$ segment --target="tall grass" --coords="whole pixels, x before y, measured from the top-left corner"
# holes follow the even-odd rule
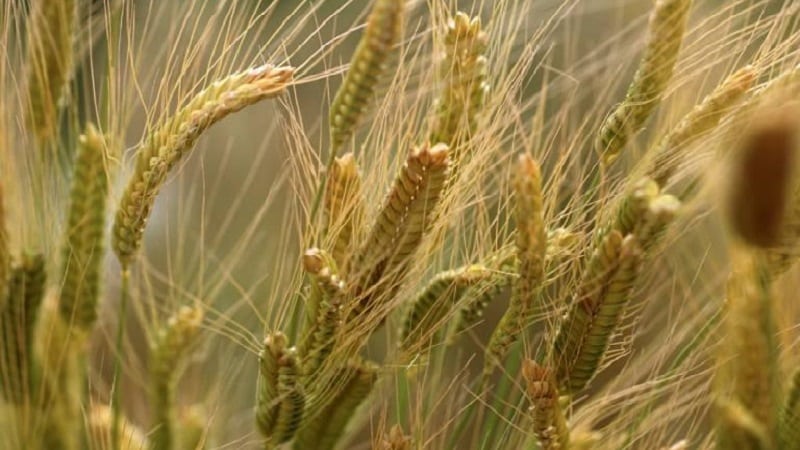
[[[800,449],[799,305],[792,296],[798,280],[794,264],[800,254],[800,189],[796,168],[800,136],[800,8],[793,1],[715,0],[282,1],[28,0],[0,4],[0,291],[0,449],[186,450],[243,448],[507,449]]]

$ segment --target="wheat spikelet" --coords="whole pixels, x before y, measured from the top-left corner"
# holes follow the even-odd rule
[[[364,33],[351,60],[349,69],[342,84],[338,90],[330,109],[330,131],[332,154],[336,154],[337,149],[351,136],[373,97],[376,87],[389,68],[389,62],[395,57],[396,47],[402,36],[402,29],[405,0],[376,0],[368,18]]]
[[[69,80],[73,65],[73,46],[76,18],[76,0],[34,0],[27,25],[27,53],[26,57],[28,102],[26,116],[30,130],[42,143],[53,137],[58,120],[58,103]]]
[[[432,147],[427,145],[414,149],[401,169],[387,198],[367,238],[355,256],[351,270],[357,299],[365,290],[367,295],[354,313],[361,313],[360,309],[372,310],[374,299],[378,298],[403,275],[411,258],[436,219],[435,211],[447,178],[449,165],[449,154],[447,145],[439,144]]]
[[[442,272],[434,276],[413,302],[405,318],[401,335],[401,342],[404,350],[414,350],[421,340],[429,338],[440,328],[444,325],[444,320],[465,292],[472,287],[488,279],[493,274],[488,269],[480,265],[470,265],[459,268]]]
[[[796,370],[793,377],[786,396],[781,413],[779,428],[779,442],[782,449],[793,450],[800,448],[800,370]]]
[[[614,109],[603,124],[598,134],[596,146],[604,164],[609,165],[615,160],[630,138],[643,128],[645,122],[660,101],[664,91],[671,79],[682,43],[686,23],[692,0],[657,0],[650,18],[647,43],[640,64],[623,102]]]
[[[302,368],[305,376],[314,377],[317,371],[321,367],[334,348],[336,335],[341,326],[342,316],[342,307],[341,303],[345,294],[344,283],[337,274],[335,262],[328,253],[318,249],[309,249],[303,256],[303,265],[306,272],[310,274],[318,295],[312,295],[315,304],[307,305],[306,314],[306,323],[304,333],[305,338],[299,353],[302,358]]]
[[[63,253],[63,279],[59,301],[59,309],[64,321],[85,332],[91,329],[97,317],[97,308],[100,284],[100,268],[104,254],[104,238],[106,203],[108,184],[105,168],[105,146],[104,139],[93,125],[89,124],[85,132],[79,139],[79,147],[75,162],[65,243]]]
[[[330,171],[329,179],[326,184],[325,203],[325,208],[327,219],[327,236],[333,241],[331,255],[342,273],[346,273],[347,259],[353,250],[353,243],[356,238],[356,233],[363,222],[364,210],[362,195],[361,179],[356,161],[352,153],[348,153],[335,159]]]
[[[741,102],[756,80],[757,72],[753,66],[746,66],[728,77],[685,116],[680,120],[678,124],[660,139],[654,150],[655,157],[648,173],[661,188],[667,185],[678,167],[680,151],[699,139],[715,128],[725,116],[731,112],[732,108]]]
[[[619,318],[630,298],[630,292],[637,276],[641,259],[641,251],[637,239],[631,234],[623,239],[620,233],[615,230],[608,234],[594,252],[579,286],[576,298],[561,325],[555,338],[550,356],[559,385],[568,392],[575,393],[584,388],[595,374],[601,362],[612,334],[617,327]]]
[[[178,424],[177,413],[175,409],[175,392],[180,366],[186,357],[186,353],[195,341],[203,319],[203,312],[202,308],[184,306],[173,316],[169,319],[164,328],[160,330],[151,350],[150,364],[151,410],[154,416],[154,430],[150,438],[153,449],[164,450],[172,450],[176,448],[179,435],[176,431]]]
[[[486,353],[486,364],[484,370],[484,375],[490,372],[494,366],[502,361],[508,349],[529,324],[535,314],[539,291],[543,282],[545,273],[545,261],[547,246],[547,234],[544,222],[542,183],[540,168],[531,156],[523,155],[519,158],[514,177],[516,232],[516,246],[519,276],[516,281],[509,306],[492,335]]]
[[[145,226],[156,197],[171,169],[190,151],[201,134],[211,126],[228,115],[263,99],[273,97],[283,92],[292,81],[293,69],[289,67],[275,67],[271,65],[266,65],[231,75],[214,83],[198,94],[176,113],[152,132],[138,150],[135,170],[120,201],[112,231],[112,247],[121,263],[127,265],[140,246]]]
[[[4,376],[0,384],[0,393],[8,402],[21,404],[31,399],[36,367],[34,363],[34,331],[44,293],[46,277],[44,260],[41,254],[35,255],[23,255],[21,262],[11,268],[7,301],[5,307],[0,313],[0,371]]]
[[[531,411],[533,419],[533,432],[537,437],[541,450],[563,450],[569,448],[569,431],[563,411],[559,402],[559,393],[551,370],[538,364],[532,360],[526,360],[523,365],[522,371],[527,387],[527,395],[531,405]]]
[[[459,165],[466,150],[465,143],[476,130],[478,116],[483,108],[485,97],[488,90],[487,75],[487,61],[484,55],[488,44],[488,36],[482,29],[480,17],[471,18],[463,12],[459,12],[448,21],[444,38],[445,48],[445,56],[440,65],[440,77],[443,87],[438,99],[434,125],[429,140],[434,143],[447,143],[452,150],[451,158],[453,162],[454,172]]]
[[[294,446],[295,450],[332,450],[344,432],[345,428],[359,406],[369,395],[377,379],[377,367],[369,363],[357,362],[351,362],[337,374],[335,378],[341,385],[336,394],[320,411],[308,416],[298,431]]]

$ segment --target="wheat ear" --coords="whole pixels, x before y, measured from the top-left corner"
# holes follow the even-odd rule
[[[559,402],[559,392],[551,370],[538,364],[532,360],[526,360],[523,365],[522,372],[527,388],[527,395],[531,405],[531,411],[533,419],[533,431],[536,436],[542,450],[563,450],[569,448],[569,432],[564,413]]]
[[[302,421],[305,407],[305,397],[299,384],[300,378],[296,350],[287,346],[287,339],[281,332],[269,334],[265,339],[264,346],[259,356],[260,366],[258,381],[258,392],[256,410],[256,422],[259,430],[265,439],[265,448],[271,448],[291,439]]]
[[[726,338],[723,344],[718,379],[720,389],[725,386],[725,390],[719,393],[721,398],[743,410],[764,430],[769,442],[774,443],[778,409],[778,372],[776,332],[774,318],[774,302],[769,274],[765,272],[766,266],[751,251],[734,249],[732,272],[728,282],[726,304]],[[733,448],[739,434],[724,420],[718,431],[719,442],[722,448]]]
[[[294,446],[295,450],[331,450],[344,433],[346,427],[356,410],[370,394],[377,379],[378,369],[374,364],[353,361],[341,370],[335,378],[341,384],[333,398],[319,411],[309,415],[298,431]]]
[[[342,314],[342,302],[345,294],[344,283],[337,274],[335,263],[330,255],[320,249],[309,249],[303,256],[303,265],[306,272],[310,274],[317,290],[321,295],[319,304],[307,310],[307,321],[305,335],[306,339],[300,353],[304,376],[313,378],[318,376],[317,372],[323,365],[335,347],[337,334],[341,328]]]
[[[104,405],[92,405],[86,420],[87,440],[88,450],[105,450],[112,449],[111,438],[113,417],[110,409]],[[126,419],[124,419],[121,428],[121,437],[119,450],[150,450],[151,446],[147,439],[146,434]]]
[[[481,265],[469,265],[462,267],[442,272],[434,276],[424,289],[417,296],[413,302],[405,318],[401,335],[401,345],[404,350],[417,352],[422,341],[431,339],[435,333],[445,325],[445,320],[456,304],[463,296],[466,291],[477,284],[487,280],[493,273]]]
[[[27,84],[28,98],[27,121],[30,129],[41,142],[45,142],[54,135],[58,120],[58,103],[71,75],[73,64],[73,47],[77,12],[75,0],[34,0],[32,5],[27,27]]]
[[[518,338],[536,314],[536,303],[539,299],[539,291],[543,283],[545,272],[545,259],[547,248],[547,234],[544,222],[544,214],[541,172],[539,166],[530,155],[521,155],[518,161],[514,175],[516,234],[516,246],[519,276],[516,281],[509,306],[492,335],[486,353],[485,377],[504,358],[509,348]]]
[[[42,255],[23,255],[21,262],[12,268],[9,282],[8,297],[5,308],[0,313],[0,370],[5,376],[0,384],[2,397],[11,403],[22,404],[32,398],[34,377],[36,372],[33,350],[34,346],[34,332],[43,298],[46,278],[45,265]]]
[[[475,133],[479,115],[482,110],[488,89],[487,76],[487,60],[484,54],[488,44],[488,36],[482,29],[480,17],[471,18],[460,11],[453,18],[448,21],[444,38],[445,50],[444,58],[440,65],[440,79],[443,86],[437,102],[435,121],[430,137],[430,142],[448,144],[452,150],[453,167],[457,168],[465,151],[464,145],[471,135]]]
[[[675,64],[681,47],[692,0],[658,0],[650,17],[647,43],[637,71],[622,103],[613,110],[601,127],[597,139],[596,147],[605,165],[611,164],[619,155],[621,151],[630,139],[641,130],[651,113],[660,102],[663,94],[672,77]]]
[[[593,377],[600,366],[611,336],[618,326],[619,319],[631,297],[631,291],[637,276],[641,259],[641,248],[633,234],[623,238],[619,232],[615,230],[609,233],[595,250],[579,285],[577,294],[566,317],[561,323],[553,344],[550,356],[559,386],[566,392],[575,393],[584,388]]]
[[[120,201],[112,231],[112,247],[121,263],[126,267],[139,248],[146,223],[157,195],[171,169],[188,153],[205,130],[228,115],[263,99],[273,97],[283,92],[291,84],[293,68],[265,65],[256,68],[233,74],[214,83],[199,93],[176,113],[153,131],[138,149],[135,169]]]
[[[752,66],[746,66],[728,77],[685,116],[679,121],[677,125],[661,138],[653,151],[655,157],[648,174],[659,186],[665,187],[669,182],[680,164],[681,151],[717,127],[721,120],[728,115],[737,104],[742,101],[747,93],[753,85],[757,77],[757,70]]]
[[[373,446],[373,450],[412,450],[412,442],[411,438],[405,435],[402,428],[399,424],[395,424],[382,438],[377,444]]]
[[[108,184],[108,179],[105,168],[105,145],[104,138],[93,125],[89,124],[85,132],[79,139],[68,212],[66,236],[63,253],[63,279],[59,301],[59,310],[64,321],[85,332],[90,331],[97,317],[97,308],[100,284],[100,268],[104,255],[104,238]]]
[[[781,413],[779,428],[779,442],[782,449],[789,450],[795,450],[800,449],[800,370],[796,370],[793,377],[786,396]]]
[[[369,15],[364,33],[350,62],[350,66],[330,108],[330,132],[332,147],[332,155],[351,136],[367,108],[381,79],[388,71],[390,62],[396,57],[397,45],[402,37],[404,6],[405,0],[376,0]]]
[[[189,348],[195,343],[203,318],[203,312],[202,308],[184,306],[173,316],[169,319],[164,327],[160,330],[151,348],[150,365],[150,400],[151,412],[154,417],[154,430],[150,438],[153,450],[174,450],[178,448],[178,422],[175,404],[175,392],[180,366],[185,360]]]
[[[363,194],[358,166],[353,153],[348,153],[335,159],[330,171],[329,179],[326,184],[325,203],[325,208],[327,220],[326,229],[326,235],[332,243],[330,248],[333,259],[340,269],[340,273],[347,273],[348,258],[354,249],[352,244],[357,238],[356,234],[363,222],[364,214]]]
[[[377,306],[375,302],[391,287],[395,286],[398,278],[403,276],[411,258],[430,229],[436,216],[435,211],[447,178],[449,166],[449,154],[447,145],[439,144],[432,147],[425,145],[413,150],[400,171],[368,236],[355,256],[351,272],[355,282],[353,287],[356,297],[361,299],[361,303],[354,313],[359,314],[364,310],[371,311]]]

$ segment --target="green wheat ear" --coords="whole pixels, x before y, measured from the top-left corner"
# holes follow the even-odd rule
[[[34,379],[37,369],[34,359],[34,332],[44,295],[46,278],[45,261],[41,254],[35,255],[23,255],[19,264],[12,266],[8,290],[8,298],[4,309],[0,311],[0,370],[5,375],[0,382],[0,393],[10,403],[22,404],[31,400],[34,386]]]
[[[336,378],[338,386],[335,394],[325,405],[321,410],[308,414],[297,434],[294,445],[294,450],[330,450],[334,448],[346,429],[347,425],[360,405],[367,399],[377,381],[378,369],[374,364],[358,361],[352,361],[339,371]]]
[[[175,403],[175,399],[179,370],[186,358],[187,352],[195,342],[203,319],[203,310],[199,307],[192,307],[184,306],[173,316],[169,319],[164,327],[160,330],[151,348],[150,365],[150,401],[151,411],[154,417],[154,430],[150,438],[153,450],[173,450],[177,448],[179,435],[177,431],[178,421]]]
[[[30,129],[42,144],[53,138],[58,120],[58,103],[71,75],[73,64],[73,48],[77,15],[76,0],[33,0],[27,27],[27,56],[26,54],[28,100],[26,116]]]
[[[674,68],[682,43],[688,15],[693,0],[658,0],[650,17],[647,43],[640,64],[623,102],[614,109],[602,125],[597,137],[596,146],[604,165],[609,165],[616,159],[629,140],[644,127],[645,122],[659,103],[664,92],[672,77]]]
[[[263,348],[259,356],[260,365],[258,381],[258,391],[256,409],[256,423],[264,439],[265,448],[271,448],[292,439],[303,418],[305,406],[305,396],[300,385],[300,377],[297,354],[294,348],[287,347],[288,342],[284,333],[276,332],[265,337]]]
[[[447,143],[453,150],[452,159],[454,168],[459,166],[466,150],[463,145],[476,131],[478,117],[483,108],[488,89],[487,76],[487,60],[484,54],[488,45],[488,36],[482,29],[480,17],[471,18],[459,11],[447,24],[444,40],[445,47],[444,58],[439,67],[440,77],[443,87],[436,102],[437,106],[434,124],[429,140],[434,143]]]
[[[501,363],[509,348],[513,344],[535,316],[540,289],[543,283],[545,272],[545,260],[547,249],[547,234],[544,221],[542,178],[539,166],[530,155],[520,155],[514,174],[516,237],[516,247],[519,276],[516,281],[509,306],[492,335],[486,353],[486,363],[484,369],[484,376],[488,376],[496,365]]]
[[[271,65],[266,65],[234,74],[217,81],[199,93],[177,112],[154,130],[137,150],[136,166],[120,201],[112,231],[112,248],[123,266],[127,266],[140,247],[144,230],[156,197],[172,168],[189,153],[198,139],[208,128],[228,115],[264,99],[274,97],[284,92],[291,82],[294,70],[289,67],[275,67]]]
[[[583,389],[594,376],[600,366],[611,336],[617,328],[620,317],[631,299],[631,291],[637,277],[642,255],[642,251],[635,236],[631,234],[624,238],[618,231],[612,230],[602,241],[595,250],[589,262],[567,316],[562,322],[553,343],[550,356],[558,384],[566,393],[576,393]]]
[[[364,33],[350,62],[350,66],[343,83],[338,90],[331,106],[329,120],[332,155],[335,155],[339,147],[351,136],[366,110],[382,77],[388,72],[388,65],[395,57],[397,45],[402,37],[404,6],[406,0],[376,0],[368,19]]]
[[[424,145],[412,151],[397,177],[381,210],[366,239],[354,256],[350,274],[354,282],[351,288],[360,302],[351,314],[360,314],[373,311],[379,306],[377,302],[383,294],[397,285],[397,280],[404,275],[413,256],[436,219],[436,209],[448,176],[450,164],[448,147],[443,143],[434,146]]]
[[[531,404],[531,410],[533,418],[533,432],[536,436],[542,450],[557,450],[570,448],[570,435],[563,410],[559,401],[559,392],[556,385],[553,372],[549,369],[538,364],[532,360],[526,360],[523,365],[522,372],[527,388],[527,395]]]
[[[793,377],[786,396],[781,413],[779,427],[779,443],[782,449],[789,450],[795,450],[800,449],[800,370],[796,370]]]
[[[63,279],[59,301],[59,310],[63,320],[86,333],[90,331],[97,317],[97,309],[100,284],[100,269],[104,255],[104,239],[106,204],[108,185],[108,178],[105,167],[105,143],[104,138],[93,125],[88,124],[85,132],[79,139],[68,212],[66,236],[63,253]]]

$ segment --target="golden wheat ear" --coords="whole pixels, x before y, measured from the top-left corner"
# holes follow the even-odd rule
[[[326,235],[328,240],[332,241],[331,249],[331,256],[339,268],[340,275],[347,273],[348,259],[353,250],[353,243],[357,238],[357,233],[363,223],[364,217],[364,207],[361,178],[358,166],[353,153],[349,153],[335,159],[330,171],[329,179],[326,185],[325,199],[326,225]]]
[[[27,53],[26,57],[28,101],[26,115],[29,128],[41,145],[53,138],[58,122],[58,105],[73,70],[73,47],[76,32],[75,27],[77,16],[77,2],[73,0],[33,0],[27,27]]]
[[[264,346],[259,356],[260,365],[258,381],[258,391],[256,409],[256,424],[263,437],[266,448],[272,448],[284,442],[291,440],[303,420],[306,399],[300,383],[300,376],[296,351],[293,347],[287,347],[288,342],[286,336],[279,332],[275,332],[265,337]]]
[[[617,328],[620,316],[631,299],[631,291],[638,275],[642,252],[635,235],[629,235],[624,238],[618,231],[612,230],[602,241],[595,250],[583,275],[575,297],[566,316],[561,323],[550,352],[550,360],[555,372],[557,383],[565,393],[574,394],[583,389],[591,380],[599,368],[612,335]]]
[[[203,310],[199,307],[192,307],[184,306],[168,320],[165,326],[160,330],[151,348],[150,363],[150,405],[153,416],[154,431],[150,437],[153,450],[172,450],[176,448],[179,436],[177,429],[179,425],[175,403],[179,369],[186,359],[188,351],[196,341],[203,318]]]
[[[338,90],[331,105],[329,121],[332,155],[335,155],[339,147],[351,136],[372,100],[379,82],[388,71],[388,63],[396,58],[397,46],[402,37],[404,8],[405,0],[376,0],[369,15],[364,33],[350,62],[350,66],[343,83]]]
[[[640,64],[623,102],[614,109],[602,125],[597,137],[596,146],[604,165],[609,165],[616,159],[629,140],[644,127],[645,122],[659,103],[664,92],[671,79],[682,43],[688,16],[693,0],[658,0],[650,17],[647,43]]]
[[[531,404],[531,411],[533,419],[533,432],[536,436],[542,450],[556,450],[570,448],[570,432],[559,399],[559,393],[552,370],[538,364],[532,360],[526,360],[521,371],[527,387],[526,393]]]
[[[350,279],[354,280],[351,289],[360,302],[351,314],[358,314],[374,311],[380,300],[404,275],[413,256],[435,221],[437,208],[448,174],[450,164],[448,147],[442,143],[434,146],[424,145],[412,151],[397,177],[381,210],[366,239],[354,256]]]
[[[137,150],[135,170],[128,182],[116,213],[115,223],[112,229],[112,248],[123,266],[127,266],[140,247],[145,227],[157,195],[171,169],[188,154],[201,135],[215,123],[227,116],[261,100],[279,95],[292,83],[293,68],[266,65],[234,74],[217,81],[199,93],[177,112],[154,130]]]
[[[515,283],[509,306],[493,333],[486,352],[486,362],[484,368],[484,376],[488,376],[496,365],[501,363],[509,348],[531,322],[536,313],[539,292],[544,280],[545,270],[545,260],[547,249],[547,233],[544,221],[542,178],[538,163],[529,155],[521,155],[516,166],[513,181],[515,194],[516,250],[518,262],[518,277]]]
[[[377,380],[378,368],[374,364],[358,361],[352,361],[339,371],[336,377],[337,385],[335,394],[318,410],[308,413],[297,433],[294,445],[295,450],[332,450],[344,433],[348,423],[354,415],[357,409],[369,396]]]
[[[448,144],[453,150],[453,177],[467,149],[466,143],[476,130],[479,116],[482,111],[488,89],[487,76],[487,60],[484,54],[488,45],[488,35],[482,28],[480,17],[471,18],[463,13],[459,12],[448,21],[444,37],[445,53],[439,68],[440,80],[443,86],[436,103],[436,111],[433,128],[429,138],[430,142]]]
[[[63,253],[63,279],[59,300],[59,310],[63,321],[86,333],[90,331],[96,320],[100,283],[100,268],[104,255],[104,237],[106,213],[106,200],[108,189],[108,178],[105,167],[105,139],[93,125],[88,124],[85,132],[79,139],[67,218],[67,227]]]
[[[34,357],[34,336],[35,326],[38,319],[45,289],[46,275],[44,257],[40,254],[34,255],[23,255],[20,262],[12,267],[8,287],[8,297],[4,308],[0,313],[0,371],[4,375],[0,383],[0,393],[9,403],[22,404],[31,401],[35,386],[34,381],[38,370]]]
[[[653,150],[654,159],[647,174],[662,188],[666,187],[680,165],[683,150],[709,133],[744,99],[756,80],[758,73],[754,66],[747,66],[731,74],[725,80],[679,121],[677,125],[661,138]]]
[[[87,442],[88,450],[108,450],[113,448],[112,443],[112,426],[113,418],[110,408],[104,405],[93,404],[90,409],[86,418]],[[152,448],[144,432],[128,421],[127,419],[123,418],[121,429],[120,450],[149,450]]]
[[[779,443],[782,449],[791,450],[795,450],[800,449],[800,370],[796,370],[789,386],[781,412],[779,427]]]

